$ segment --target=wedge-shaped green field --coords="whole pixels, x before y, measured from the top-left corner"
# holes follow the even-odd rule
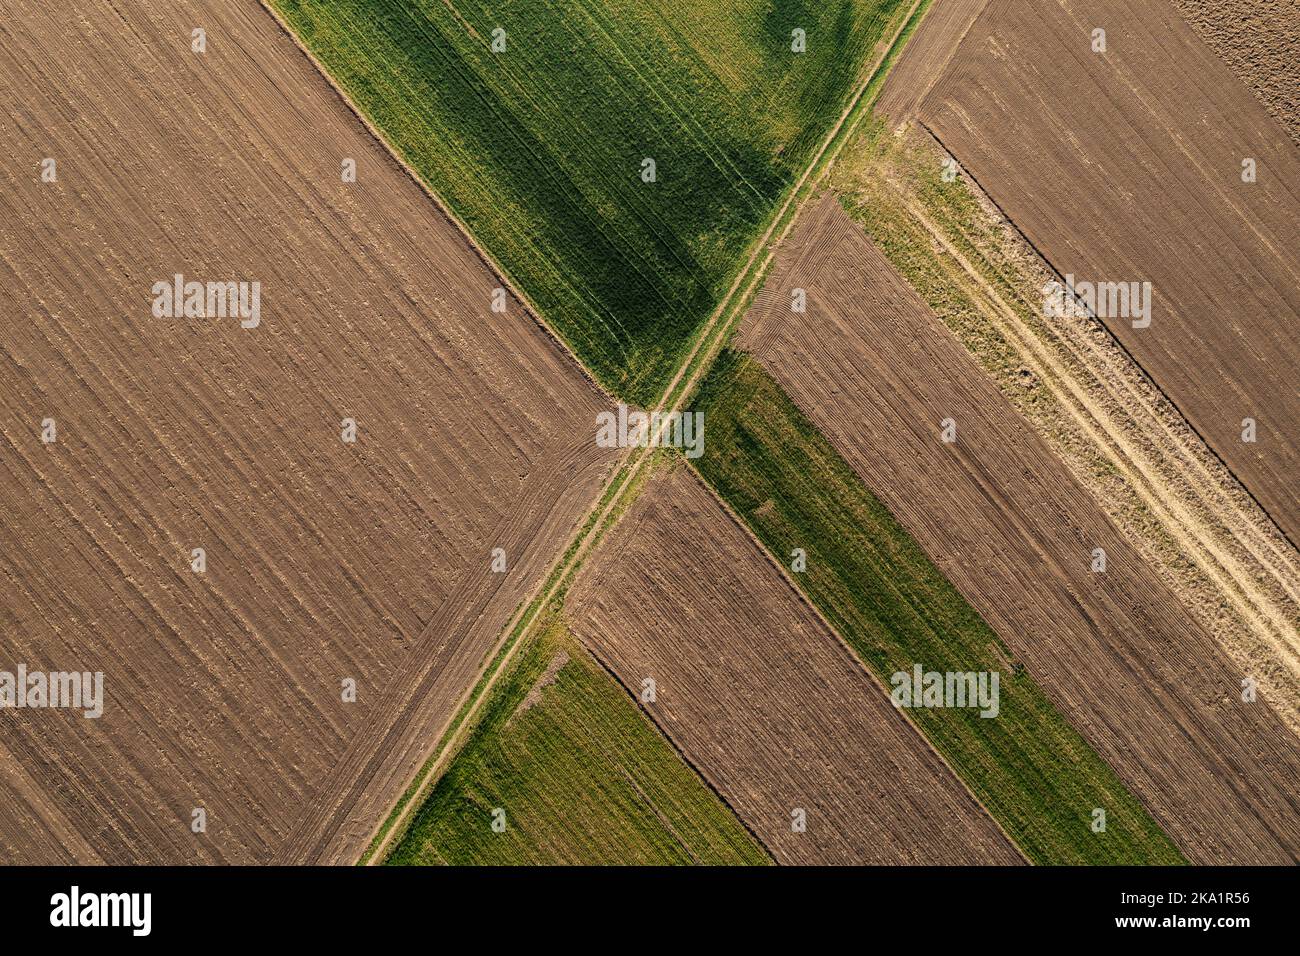
[[[733,864],[767,864],[771,859],[729,809],[682,760],[624,690],[555,622],[531,642],[491,694],[483,719],[429,795],[386,862],[390,864]],[[494,811],[500,809],[502,824],[493,830]]]
[[[901,0],[670,0],[658,3],[613,0],[271,0],[272,5],[389,142],[449,206],[606,388],[631,401],[650,404],[740,267],[750,247],[844,108],[903,4]],[[806,53],[793,52],[794,30],[804,30]],[[644,182],[645,160],[654,160],[654,182]]]
[[[1165,864],[1185,862],[1178,850],[1110,768],[1063,718],[1009,650],[761,366],[740,352],[724,352],[703,384],[696,406],[705,412],[708,433],[706,453],[694,462],[702,474],[778,558],[805,548],[808,570],[793,576],[811,600],[887,687],[894,672],[911,672],[916,662],[938,671],[996,671],[1000,673],[1000,714],[988,720],[972,709],[909,709],[912,719],[1031,861],[1043,864]],[[1092,831],[1092,808],[1106,809],[1106,831]]]

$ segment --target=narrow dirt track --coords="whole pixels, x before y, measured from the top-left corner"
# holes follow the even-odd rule
[[[1053,322],[1050,344],[1039,336],[949,240],[913,198],[902,201],[944,254],[960,265],[983,299],[985,320],[1011,344],[1024,368],[1045,384],[1077,430],[1069,437],[1053,434],[1057,454],[1075,454],[1078,442],[1099,452],[1154,523],[1154,528],[1124,506],[1114,487],[1092,489],[1105,510],[1126,531],[1139,551],[1168,538],[1160,558],[1172,590],[1215,638],[1243,672],[1261,679],[1274,707],[1293,731],[1300,732],[1300,701],[1292,689],[1300,687],[1300,635],[1297,631],[1297,602],[1300,598],[1300,556],[1267,516],[1109,334],[1086,319]],[[1032,291],[1036,294],[1051,273],[1044,269]],[[1086,486],[1095,473],[1080,479]],[[1195,569],[1200,579],[1185,577]]]
[[[12,91],[0,144],[0,303],[11,318],[0,332],[0,475],[7,511],[0,525],[0,665],[104,671],[107,709],[98,721],[54,710],[2,711],[0,850],[15,862],[266,862],[290,848],[312,848],[317,860],[353,859],[374,821],[396,799],[428,739],[462,697],[502,627],[551,563],[599,487],[610,459],[588,438],[604,399],[516,300],[500,315],[488,307],[499,280],[254,0],[153,5],[133,0],[78,13],[32,0],[18,0],[0,23],[0,86]],[[153,317],[151,285],[179,273],[192,280],[261,282],[261,326],[244,330],[237,318]],[[338,826],[327,838],[309,836],[324,800]],[[507,549],[509,573],[490,574],[490,548]],[[344,416],[359,422],[355,445],[339,440]],[[207,549],[207,572],[190,572],[191,548]],[[39,180],[41,158],[57,159],[57,182]],[[191,832],[192,808],[207,809],[207,833]],[[41,444],[42,418],[57,420],[57,442]],[[358,702],[342,702],[342,679],[357,680]],[[342,159],[356,159],[357,182],[341,182]],[[191,52],[193,28],[206,29],[207,52]]]
[[[1198,862],[1291,863],[1300,851],[1300,744],[1265,704],[1240,701],[1240,674],[1156,577],[964,349],[830,196],[787,242],[760,301],[747,318],[740,342],[756,356],[912,534],[973,606],[1008,643],[1070,721],[1111,765],[1190,858]],[[809,307],[802,317],[789,314],[790,289],[805,288]],[[958,423],[958,442],[941,444],[938,423],[948,416]],[[1091,551],[1098,546],[1107,550],[1107,572],[1091,572]]]
[[[1022,862],[1018,852],[854,657],[782,576],[761,547],[731,517],[688,468],[656,476],[579,576],[566,607],[575,633],[634,695],[648,676],[656,680],[656,701],[644,709],[783,864],[1004,864]],[[807,832],[794,832],[791,812],[798,807],[806,811]]]
[[[1300,365],[1300,152],[1244,86],[1211,52],[1166,0],[1026,3],[992,0],[963,39],[947,70],[918,109],[920,118],[1057,271],[1088,281],[1153,283],[1151,327],[1136,330],[1128,317],[1105,318],[1106,325],[1294,543],[1300,542],[1300,500],[1295,493],[1295,475],[1300,472],[1300,396],[1292,371]],[[1107,29],[1106,53],[1091,51],[1092,29]],[[1257,182],[1242,182],[1243,158],[1256,161]],[[1243,420],[1256,421],[1256,442],[1242,441]]]
[[[851,122],[866,92],[922,0],[913,0],[888,40],[865,71],[856,92],[754,247],[728,290],[698,334],[696,342],[665,389],[657,408],[666,412],[680,411],[712,364],[740,316],[739,306],[757,289],[777,249],[798,220],[803,205],[811,196],[806,187],[821,180],[848,139],[835,142],[843,129]],[[623,482],[606,500],[603,494],[579,524],[582,528],[563,558],[551,569],[547,585],[510,619],[493,651],[494,668],[472,699],[465,702],[465,723],[444,742],[445,725],[434,737],[436,753],[430,752],[418,779],[412,781],[415,797],[398,809],[393,822],[381,835],[376,828],[377,841],[367,863],[381,864],[385,852],[460,745],[477,712],[512,659],[519,643],[514,639],[534,624],[538,613],[558,595],[620,512],[624,498],[652,456],[658,434],[652,436],[649,449],[632,448],[620,470],[607,482],[606,489]],[[825,157],[826,165],[817,171]]]

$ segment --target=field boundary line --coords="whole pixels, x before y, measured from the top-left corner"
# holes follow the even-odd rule
[[[1239,614],[1269,619],[1277,631],[1264,627],[1273,642],[1290,628],[1284,612],[1257,590],[1257,583],[1234,556],[1224,553],[1215,533],[1182,503],[1179,494],[1161,495],[1147,488],[1161,489],[1164,483],[1157,474],[1154,480],[1142,469],[1132,472],[1147,455],[1135,452],[1122,428],[1105,424],[1112,417],[1101,409],[1074,376],[1056,372],[1075,405],[1087,411],[1091,424],[1072,411],[1072,416],[1101,449],[1111,443],[1123,449],[1130,465],[1117,464],[1129,477],[1129,484],[1168,531],[1190,551],[1203,553],[1230,578],[1232,587],[1219,586],[1227,592],[1237,589],[1249,598],[1250,608],[1239,607]],[[910,197],[890,186],[909,213],[960,268],[990,306],[1044,367],[1055,370],[1057,363],[1050,349],[997,293],[990,284]],[[1288,562],[1300,555],[1285,531],[1135,357],[1102,321],[1097,320],[1109,341],[1199,443],[1205,454],[1221,467],[1235,488],[1221,491],[1230,498],[1233,490],[1240,492],[1278,537],[1276,542],[1261,541],[1260,547],[1273,549],[1279,561]],[[988,195],[974,176],[962,169],[974,186],[1054,277],[1062,278],[1060,271]],[[1272,570],[1281,583],[1287,569],[1274,570],[1274,562],[1255,556],[1262,569]],[[954,155],[925,123],[917,123],[947,155]],[[1199,461],[1195,466],[1213,488],[1219,482]],[[1174,523],[1166,514],[1172,509],[1186,517]],[[1258,551],[1238,537],[1243,548],[1253,555]],[[1107,440],[1098,439],[1098,429]],[[1290,555],[1281,552],[1290,546]],[[1195,541],[1189,540],[1194,528]]]
[[[636,483],[669,421],[663,415],[646,448],[635,448],[608,480],[604,491],[578,523],[578,530],[530,601],[524,601],[503,630],[501,638],[485,656],[487,664],[437,738],[436,744],[390,814],[379,822],[359,861],[372,865],[383,858],[394,837],[406,824],[440,771],[458,749],[458,744],[541,612],[560,596],[584,559],[609,530],[628,490]],[[866,96],[898,49],[899,41],[918,21],[932,0],[915,0],[899,14],[887,41],[877,43],[878,53],[864,70],[854,94],[770,220],[766,231],[750,244],[750,251],[722,299],[698,331],[677,370],[662,390],[657,409],[678,412],[719,353],[726,336],[775,255],[775,248],[789,233],[807,196],[804,189],[821,181],[847,138]],[[364,127],[458,230],[493,274],[497,276],[559,347],[572,358],[590,384],[603,396],[607,391],[495,259],[475,239],[467,226],[441,199],[352,100],[268,0],[258,1]]]
[[[523,636],[544,609],[559,597],[587,555],[609,529],[607,522],[629,487],[635,483],[646,460],[654,456],[656,439],[660,437],[669,417],[664,415],[647,448],[634,448],[591,511],[600,510],[593,523],[590,510],[578,533],[579,540],[572,542],[531,604],[521,607],[488,657],[490,671],[475,684],[477,695],[463,715],[455,716],[456,730],[443,735],[410,788],[403,807],[380,822],[360,861],[370,866],[382,862],[396,835],[403,831],[413,812],[436,780],[435,771],[441,770],[457,750],[461,738],[515,654]],[[853,96],[763,233],[751,246],[752,251],[733,281],[731,287],[697,335],[681,366],[664,389],[657,408],[677,411],[721,349],[723,339],[773,259],[776,247],[788,235],[807,196],[799,195],[816,171],[814,185],[823,178],[845,141],[865,97],[901,40],[932,0],[914,0],[864,74]],[[736,292],[744,285],[745,295],[736,306]],[[775,231],[784,224],[775,244],[770,244]]]
[[[1259,569],[1254,571],[1225,547],[1214,527],[1204,521],[1182,493],[1170,488],[1149,455],[1136,444],[1104,402],[1099,401],[1085,383],[1060,362],[1053,345],[1036,333],[910,196],[887,183],[905,211],[961,273],[958,281],[1013,348],[1046,385],[1058,406],[1079,431],[1123,477],[1126,486],[1169,537],[1192,561],[1194,567],[1251,635],[1273,650],[1278,664],[1290,675],[1296,672],[1296,651],[1286,641],[1292,629],[1285,609],[1269,596],[1266,584],[1270,576],[1288,594],[1291,579],[1287,567],[1276,567],[1249,540],[1234,539]],[[1245,507],[1257,507],[1267,529],[1280,530],[1252,496],[1246,494],[1244,503],[1229,502],[1246,519]],[[1150,384],[1150,376],[1124,349],[1118,352]],[[1189,433],[1215,461],[1221,461],[1184,419]],[[1179,588],[1169,585],[1177,600],[1199,620]],[[1115,527],[1140,553],[1141,547],[1121,525]],[[1273,707],[1281,720],[1290,727],[1295,720],[1283,710]],[[1275,547],[1289,548],[1289,539],[1279,534]],[[1054,267],[1035,250],[1050,272],[1059,277]],[[1204,476],[1214,492],[1217,487],[1213,474]],[[1271,548],[1275,543],[1262,539],[1258,548]],[[1242,492],[1246,491],[1229,471],[1225,470]],[[1217,641],[1231,660],[1236,655]],[[1091,495],[1096,494],[1085,482],[1080,485]],[[1169,407],[1181,417],[1172,402]]]
[[[1228,464],[1172,398],[1123,343],[1107,328],[1107,332],[1119,349],[1142,373],[1152,386],[1179,416],[1224,469],[1236,484],[1251,500],[1285,540],[1300,554],[1300,545],[1293,541],[1276,519]],[[1025,243],[1058,277],[1062,275],[1060,271],[979,181],[971,171],[963,164],[961,168],[998,213]],[[957,157],[930,126],[918,118],[915,122],[950,156]]]
[[[607,391],[577,356],[527,295],[516,284],[502,265],[478,241],[471,230],[422,178],[399,151],[369,119],[271,4],[271,0],[258,0],[259,4],[274,20],[362,126],[374,139],[382,149],[434,204],[438,211],[453,227],[492,274],[501,281],[503,287],[523,306],[526,313],[553,341],[562,353],[572,358],[575,365],[593,388],[603,395],[608,395]]]
[[[966,258],[909,198],[903,197],[904,206],[973,282],[989,310],[1002,313],[1006,329],[1015,331],[1017,341],[1024,341],[1032,359],[1046,369],[1052,371],[1071,401],[1061,401],[1078,425],[1101,450],[1112,445],[1123,450],[1127,460],[1114,465],[1127,476],[1129,484],[1173,538],[1188,551],[1204,553],[1213,564],[1205,572],[1215,578],[1224,573],[1231,580],[1219,583],[1223,591],[1240,590],[1251,598],[1250,606],[1238,609],[1243,616],[1261,619],[1254,621],[1255,627],[1267,634],[1284,633],[1288,627],[1283,612],[1264,596],[1255,593],[1253,578],[1232,555],[1226,554],[1212,533],[1206,533],[1200,520],[1181,503],[1178,496],[1158,494],[1163,482],[1148,476],[1139,465],[1145,455],[1133,450],[1132,443],[1119,427],[1106,424],[1112,419],[1072,376],[1060,370],[1048,347],[1040,344],[1032,329],[1026,327]],[[1276,631],[1267,628],[1262,619],[1271,619]],[[1184,516],[1180,521],[1170,517],[1171,511]],[[1151,379],[1144,369],[1136,365],[1146,380]],[[1269,515],[1261,509],[1271,526],[1276,527]]]
[[[633,707],[665,741],[683,763],[734,817],[774,865],[780,865],[772,850],[743,818],[723,793],[714,784],[702,770],[664,729],[649,711],[642,707],[634,690],[625,683],[600,655],[574,635],[575,639],[601,670],[605,672],[612,682],[629,697]]]
[[[891,693],[880,677],[872,670],[792,576],[790,571],[758,537],[752,528],[729,504],[697,468],[691,465],[691,469],[699,482],[721,507],[729,518],[779,573],[798,599],[829,632],[851,660],[852,665],[861,672],[889,698]],[[1032,862],[1018,843],[1005,828],[999,818],[991,812],[974,792],[963,775],[959,773],[915,722],[905,708],[895,708],[926,747],[939,761],[1027,864]]]
[[[960,35],[953,40],[943,61],[928,74],[928,81],[924,84],[924,88],[911,97],[914,105],[904,116],[888,117],[895,126],[904,124],[913,119],[919,112],[933,89],[944,76],[962,43],[984,12],[991,0],[978,0],[980,5]]]
[[[568,547],[531,599],[522,602],[502,632],[502,636],[485,657],[486,662],[473,686],[461,697],[457,709],[442,730],[417,774],[394,808],[375,829],[359,862],[368,865],[381,864],[393,839],[401,834],[450,759],[454,757],[473,723],[473,719],[489,698],[498,680],[506,671],[531,628],[559,596],[562,590],[585,556],[610,528],[601,526],[620,502],[620,494],[637,478],[626,463],[611,478],[611,486],[623,480],[616,493],[609,485],[586,516]],[[599,513],[593,514],[604,503]]]
[[[914,0],[906,14],[899,19],[896,29],[864,73],[854,94],[834,126],[828,132],[821,145],[791,189],[763,235],[754,243],[750,255],[679,369],[664,390],[663,398],[671,397],[676,387],[698,357],[705,340],[730,307],[736,292],[753,269],[755,263],[766,247],[767,253],[761,266],[751,279],[749,286],[762,279],[780,243],[790,231],[801,208],[809,197],[799,195],[816,171],[814,186],[822,179],[847,138],[840,139],[841,132],[850,132],[855,113],[904,32],[917,16],[919,10],[922,16],[932,0]],[[700,368],[686,384],[683,392],[689,392],[708,368]],[[772,235],[789,213],[791,217],[775,242],[771,244]],[[733,319],[740,309],[729,312],[729,318]],[[826,152],[834,145],[836,150],[828,157]],[[725,336],[729,320],[721,330]],[[825,156],[828,162],[818,170]],[[660,433],[667,423],[661,422]],[[669,411],[678,411],[675,404]],[[705,359],[700,364],[707,365],[709,360]]]

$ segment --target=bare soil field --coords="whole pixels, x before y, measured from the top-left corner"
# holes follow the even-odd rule
[[[1288,132],[1294,142],[1300,145],[1300,0],[1182,0],[1172,0],[1183,17]]]
[[[949,157],[924,130],[873,124],[855,143],[833,186],[848,212],[965,347],[1150,566],[1242,671],[1258,681],[1263,695],[1293,731],[1300,732],[1300,554],[1105,327],[1096,318],[1042,316],[1043,287],[1060,279],[967,176],[946,180],[943,170]]]
[[[1300,743],[1263,701],[1242,702],[1239,672],[1159,580],[965,350],[832,198],[827,198],[807,215],[781,251],[766,288],[747,320],[739,345],[752,351],[1008,645],[1076,728],[1111,766],[1194,862],[1286,863],[1300,852]],[[790,314],[793,288],[806,289],[807,314]],[[940,441],[941,420],[956,421],[956,443]],[[1106,572],[1091,571],[1092,551],[1106,549]]]
[[[933,85],[942,76],[961,42],[990,0],[932,0],[921,24],[891,71],[873,111],[887,117],[896,124],[911,119]]]
[[[1165,0],[1134,5],[1108,0],[1083,5],[1065,0],[1028,4],[992,0],[965,35],[947,69],[919,109],[918,117],[1057,271],[1088,282],[1151,282],[1151,326],[1133,329],[1130,316],[1103,316],[1107,326],[1295,544],[1300,538],[1300,504],[1293,486],[1300,465],[1300,397],[1292,371],[1300,365],[1300,340],[1294,334],[1300,308],[1300,154],[1273,119]],[[1093,29],[1106,30],[1106,52],[1092,52]],[[1256,441],[1243,441],[1244,419],[1255,421]],[[1245,159],[1255,162],[1256,182],[1243,182]]]
[[[761,548],[687,468],[678,468],[653,480],[581,573],[566,606],[575,632],[632,694],[640,695],[645,677],[656,681],[656,701],[643,705],[650,716],[782,864],[1015,863],[1018,852],[861,665],[783,577]],[[792,811],[806,811],[807,831],[793,832]]]
[[[455,709],[509,616],[526,597],[593,497],[609,463],[591,439],[595,412],[607,402],[517,302],[489,309],[498,280],[256,1],[72,7],[17,0],[0,23],[0,86],[9,92],[0,141],[0,430],[0,669],[103,671],[106,703],[98,720],[65,710],[0,709],[0,854],[11,863],[353,861]],[[260,282],[260,323],[155,311],[155,284],[185,280]],[[507,572],[491,573],[491,548],[506,550]],[[342,441],[343,418],[356,420],[356,442]],[[206,832],[193,832],[193,809],[206,810]],[[193,548],[205,549],[206,569],[192,571]],[[356,182],[342,179],[344,160],[356,160]],[[205,30],[206,51],[192,49],[194,28]],[[344,702],[345,680],[356,681],[356,703]],[[45,158],[55,160],[53,181],[41,177]]]

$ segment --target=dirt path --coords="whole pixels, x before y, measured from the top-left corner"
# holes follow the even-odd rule
[[[498,280],[253,0],[71,6],[16,0],[0,20],[0,84],[10,93],[0,145],[0,303],[11,320],[0,325],[0,660],[104,673],[105,715],[92,721],[60,710],[3,710],[0,733],[20,770],[0,782],[19,802],[0,816],[6,859],[33,864],[65,859],[118,864],[263,863],[275,858],[354,746],[390,717],[385,694],[439,671],[450,688],[442,698],[413,698],[403,724],[426,747],[425,721],[461,693],[502,626],[552,563],[599,483],[602,454],[590,441],[573,445],[606,400],[515,300],[502,315],[487,308]],[[153,284],[182,272],[186,280],[259,283],[259,327],[241,328],[240,318],[153,312]],[[426,631],[434,619],[460,640],[432,654]],[[489,573],[494,538],[510,549],[510,571]],[[386,762],[366,798],[390,803]],[[57,441],[41,443],[44,417],[57,422]],[[41,157],[56,160],[56,179],[41,181]],[[193,809],[207,811],[206,833],[191,831]],[[204,53],[190,49],[195,26],[207,31]],[[357,442],[342,439],[343,418],[357,421]],[[205,570],[190,570],[194,547],[206,549]],[[343,159],[356,160],[356,182],[342,181]],[[407,773],[400,742],[384,752]],[[344,680],[356,681],[356,701],[344,700]]]
[[[1300,394],[1291,371],[1300,365],[1300,198],[1300,152],[1240,81],[1211,53],[1166,0],[1152,0],[1136,6],[1117,0],[1023,4],[992,0],[974,24],[919,110],[920,117],[1056,271],[1090,282],[1149,282],[1152,296],[1149,327],[1133,327],[1134,315],[1102,316],[1106,326],[1294,545],[1300,538],[1300,501],[1293,478],[1300,470]],[[1092,51],[1091,30],[1107,29],[1106,51]],[[1255,181],[1243,178],[1245,160],[1255,163]],[[1247,418],[1254,428],[1253,440],[1242,439]]]
[[[817,168],[845,144],[839,136],[856,112],[876,72],[883,64],[914,13],[927,0],[915,0],[864,75],[854,96],[758,241],[724,297],[701,330],[693,347],[666,387],[658,408],[668,411],[680,411],[722,347],[728,333],[742,313],[738,306],[747,300],[759,286],[778,246],[795,224],[800,206],[811,198],[806,186],[825,175],[830,165]],[[415,794],[386,826],[367,863],[381,863],[387,849],[461,743],[475,715],[512,659],[519,642],[516,637],[535,621],[538,614],[562,592],[590,552],[623,509],[626,494],[643,477],[642,470],[654,452],[652,440],[650,448],[631,448],[624,464],[607,485],[565,558],[554,567],[543,590],[510,621],[489,660],[493,667],[464,711],[465,719],[460,729],[445,741],[441,741],[449,726],[436,736],[438,754],[430,753],[425,767],[415,785]]]
[[[985,313],[1039,382],[1044,382],[1082,434],[1112,462],[1184,555],[1213,583],[1213,595],[1187,593],[1190,606],[1203,600],[1230,602],[1247,630],[1224,638],[1245,672],[1265,679],[1268,698],[1291,728],[1300,732],[1300,703],[1294,691],[1300,687],[1300,636],[1296,628],[1296,603],[1300,596],[1300,558],[1249,496],[1241,492],[1190,428],[1177,428],[1180,420],[1173,408],[1160,409],[1146,396],[1142,374],[1120,349],[1107,349],[1086,326],[1057,325],[1061,342],[1078,365],[1065,364],[953,244],[912,197],[899,194],[912,217],[926,228],[935,244],[961,268],[986,307]],[[1082,367],[1093,377],[1085,382],[1076,369]]]

